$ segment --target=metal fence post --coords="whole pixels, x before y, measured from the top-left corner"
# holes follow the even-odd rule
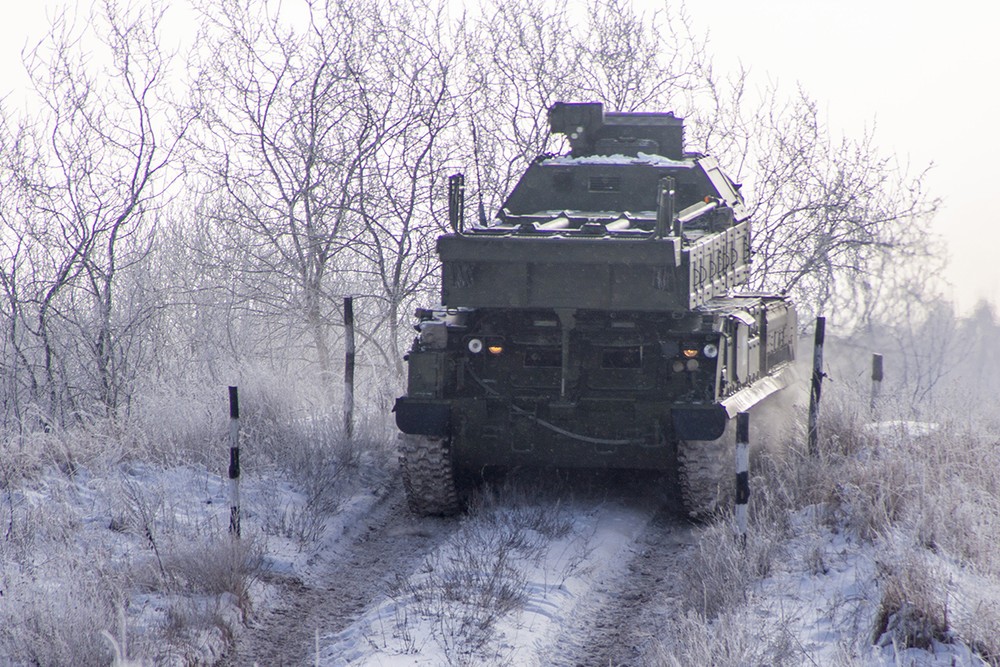
[[[808,421],[808,453],[813,456],[818,455],[818,420],[823,374],[823,349],[825,334],[825,317],[818,317],[816,321],[813,367],[811,383],[810,402]]]
[[[230,448],[230,456],[228,473],[229,481],[230,511],[230,532],[237,537],[241,535],[240,516],[240,505],[239,482],[240,475],[239,424],[239,411],[238,388],[234,386],[229,386],[230,428],[229,438]]]

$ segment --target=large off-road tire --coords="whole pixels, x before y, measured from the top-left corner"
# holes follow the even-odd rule
[[[678,480],[682,506],[686,515],[695,520],[705,520],[733,504],[735,496],[735,431],[733,425],[735,420],[731,420],[723,436],[716,440],[706,441],[677,441]]]
[[[451,458],[449,439],[445,437],[435,437],[405,434],[399,434],[399,457],[404,487],[411,511],[420,516],[449,516],[457,513],[462,509],[457,487],[455,471]]]

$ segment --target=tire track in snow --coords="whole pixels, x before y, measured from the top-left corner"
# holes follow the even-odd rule
[[[397,577],[406,577],[458,527],[457,519],[415,519],[408,510],[400,486],[394,484],[392,490],[375,504],[352,532],[353,539],[344,540],[332,552],[322,554],[310,573],[308,582],[276,578],[268,582],[279,587],[278,599],[266,609],[254,614],[235,639],[233,650],[218,663],[221,667],[242,667],[251,665],[284,666],[313,664],[315,633],[334,633],[346,627],[374,601],[385,595],[390,582]]]
[[[572,667],[634,667],[653,663],[648,655],[652,642],[666,625],[665,619],[680,609],[678,597],[684,575],[683,564],[695,541],[698,528],[681,519],[669,508],[661,508],[629,547],[618,567],[607,568],[586,597],[575,605],[572,621],[566,624],[551,646],[547,665]]]

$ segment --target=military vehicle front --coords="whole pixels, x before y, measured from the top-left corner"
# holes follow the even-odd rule
[[[450,514],[461,509],[461,483],[487,467],[542,466],[660,470],[675,474],[685,509],[693,516],[708,514],[725,501],[733,484],[730,424],[735,416],[785,385],[794,350],[796,322],[793,304],[784,296],[738,292],[749,280],[750,225],[740,192],[710,157],[683,152],[683,121],[670,114],[604,112],[601,104],[555,104],[549,113],[552,132],[567,135],[573,151],[567,156],[540,156],[530,165],[491,225],[464,229],[461,177],[452,177],[451,214],[455,232],[438,238],[442,266],[441,306],[417,310],[418,335],[408,355],[408,389],[395,406],[403,477],[411,507],[417,514]]]

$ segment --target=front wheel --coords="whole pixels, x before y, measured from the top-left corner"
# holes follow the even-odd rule
[[[449,516],[457,513],[462,509],[457,488],[455,470],[451,459],[450,438],[407,434],[399,434],[399,457],[404,487],[411,512],[421,516]]]
[[[681,440],[677,442],[678,478],[682,505],[686,514],[692,519],[703,520],[732,505],[735,491],[735,420],[729,420],[724,433],[719,439],[707,441]]]

